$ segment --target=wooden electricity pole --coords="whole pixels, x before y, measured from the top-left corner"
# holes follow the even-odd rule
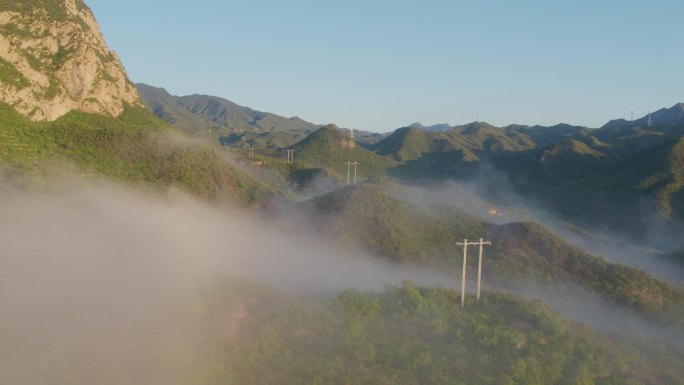
[[[347,185],[351,184],[350,183],[350,169],[352,162],[347,162]]]
[[[353,162],[354,168],[354,180],[353,184],[356,185],[357,181],[357,167],[360,163],[358,161],[354,161],[356,162]]]
[[[346,162],[347,168],[347,184],[348,186],[351,182],[351,167],[353,164],[354,168],[353,183],[355,185],[357,182],[357,166],[361,164],[357,161],[353,161],[355,162],[348,161],[350,162]]]
[[[463,245],[463,269],[462,273],[461,292],[461,308],[463,308],[465,299],[466,279],[466,275],[467,253],[467,246],[477,244],[473,242],[469,242],[466,238],[463,243],[456,242],[456,245]]]
[[[483,250],[483,246],[486,245],[491,245],[491,242],[487,241],[485,241],[481,238],[480,237],[480,241],[475,244],[479,244],[479,256],[478,269],[477,292],[476,296],[477,300],[478,304],[480,299],[481,283],[482,266]]]

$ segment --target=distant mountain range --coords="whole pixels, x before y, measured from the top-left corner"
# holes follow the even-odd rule
[[[348,134],[332,126],[323,127],[292,147],[301,161],[345,173],[344,161],[359,160],[363,165],[361,169],[366,176],[389,175],[403,179],[427,179],[464,178],[478,181],[484,193],[492,199],[508,200],[513,193],[558,214],[574,223],[582,225],[600,225],[612,231],[643,237],[649,236],[651,228],[659,227],[662,235],[671,236],[682,230],[684,215],[684,124],[677,124],[682,104],[653,113],[651,127],[638,127],[640,119],[631,124],[592,129],[564,124],[549,127],[512,125],[500,128],[480,121],[443,130],[427,130],[414,125],[399,129],[366,149],[352,147]],[[493,171],[497,177],[487,177]]]
[[[136,85],[144,102],[150,111],[167,122],[177,127],[190,130],[206,127],[219,130],[226,129],[233,131],[311,131],[317,129],[318,125],[307,122],[297,117],[286,118],[272,113],[258,111],[250,108],[241,106],[229,100],[214,96],[204,95],[173,96],[164,89],[140,83]]]
[[[655,224],[676,232],[680,227],[670,225],[684,222],[684,138],[684,103],[660,110],[633,121],[613,120],[598,129],[562,124],[548,127],[520,125],[496,127],[483,121],[455,126],[440,124],[430,126],[414,123],[388,134],[358,132],[352,140],[349,130],[330,125],[321,127],[297,118],[288,118],[240,106],[228,100],[207,95],[173,96],[163,89],[139,84],[138,89],[148,109],[170,124],[230,146],[272,149],[278,154],[285,148],[294,150],[297,161],[329,171],[345,179],[347,161],[361,161],[360,176],[374,178],[387,175],[405,179],[481,178],[482,172],[493,169],[501,175],[497,178],[486,178],[485,188],[491,199],[505,199],[504,191],[512,191],[578,224],[601,224],[617,232],[643,235]],[[630,209],[637,206],[642,208],[636,213]]]
[[[679,103],[669,108],[663,108],[655,112],[648,114],[637,120],[630,121],[623,119],[616,119],[610,121],[602,127],[603,129],[626,127],[643,127],[663,128],[673,126],[684,125],[684,103]]]
[[[679,103],[669,108],[664,108],[646,115],[641,118],[631,121],[623,119],[614,119],[605,124],[602,128],[631,127],[650,127],[661,127],[684,125],[684,103]],[[427,131],[446,131],[454,127],[459,127],[444,123],[426,126],[419,122],[415,122],[406,126],[407,127],[416,128]],[[519,125],[511,125],[507,127],[522,127]],[[481,123],[487,124],[483,122],[474,122],[470,124]],[[563,126],[566,124],[561,124],[558,126]],[[650,115],[650,124],[649,122]]]
[[[419,122],[416,122],[411,124],[407,127],[416,128],[417,128],[428,131],[442,131],[450,129],[451,127],[450,125],[446,123],[438,124],[427,126],[425,126]]]
[[[225,145],[233,145],[239,147],[249,145],[254,147],[269,148],[285,147],[303,139],[305,135],[315,130],[321,126],[303,120],[297,117],[286,118],[272,113],[258,111],[219,97],[206,95],[173,96],[164,89],[140,83],[136,87],[147,109],[153,114],[172,125],[192,133],[218,140]]]

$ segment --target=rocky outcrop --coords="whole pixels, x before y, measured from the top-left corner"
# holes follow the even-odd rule
[[[81,0],[51,0],[38,2],[39,6],[18,5],[0,13],[0,101],[11,105],[19,112],[34,120],[54,120],[74,109],[114,116],[119,115],[127,104],[142,105],[135,86],[129,80],[117,55],[108,48],[91,11]]]

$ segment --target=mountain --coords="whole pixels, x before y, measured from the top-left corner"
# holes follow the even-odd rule
[[[652,120],[662,123],[648,127],[643,118],[627,124],[616,124],[617,121],[595,130],[570,130],[564,140],[516,153],[501,153],[490,156],[493,164],[500,170],[504,171],[518,193],[569,220],[584,226],[599,226],[618,233],[626,233],[635,239],[667,239],[681,232],[684,227],[684,172],[682,166],[684,157],[683,146],[684,125],[675,123],[682,112],[682,103],[668,109],[662,109],[652,114]]]
[[[382,293],[348,290],[333,298],[289,294],[248,283],[224,280],[204,299],[192,314],[202,322],[198,325],[201,356],[195,358],[197,370],[192,371],[181,365],[169,367],[181,383],[213,384],[226,383],[253,384],[430,384],[435,385],[458,384],[541,384],[554,385],[577,384],[637,384],[660,385],[679,384],[684,381],[683,352],[679,349],[594,331],[566,320],[543,304],[503,293],[485,292],[480,305],[461,308],[455,305],[458,293],[443,287],[423,287],[409,282],[397,287],[389,287]]]
[[[103,177],[120,182],[163,191],[178,188],[213,203],[242,206],[266,206],[273,197],[273,190],[264,183],[256,180],[229,162],[225,153],[218,146],[192,141],[186,134],[168,125],[145,110],[134,85],[128,80],[119,59],[107,47],[92,13],[81,0],[53,0],[17,1],[1,0],[0,17],[0,165],[0,179],[3,186],[20,186],[31,189],[51,189],[63,179],[69,184],[79,184],[78,180],[98,180]],[[74,174],[82,177],[73,181]]]
[[[529,151],[541,147],[559,143],[567,138],[584,137],[587,129],[568,125],[559,125],[551,127],[535,126],[534,127],[514,125],[500,128],[491,125],[485,122],[474,122],[467,124],[453,127],[438,132],[419,127],[415,124],[411,126],[399,129],[379,143],[374,148],[377,153],[399,160],[415,160],[424,155],[428,156],[432,153],[440,152],[459,151],[463,153],[463,158],[472,162],[479,161],[481,157],[487,158],[490,154],[501,153],[513,153]]]
[[[444,131],[449,129],[452,127],[447,123],[437,124],[428,126],[424,126],[423,124],[419,122],[415,122],[407,126],[408,127],[417,128],[428,131]]]
[[[650,113],[639,119],[632,121],[628,121],[624,119],[619,119],[611,120],[601,128],[606,129],[628,127],[657,128],[663,128],[675,126],[684,126],[684,103],[679,103],[669,108],[663,108],[655,112]]]
[[[258,111],[238,105],[228,100],[218,97],[205,95],[173,96],[164,89],[140,83],[137,88],[145,105],[149,111],[168,123],[174,126],[196,134],[209,134],[213,137],[218,137],[222,144],[240,146],[248,144],[254,146],[270,148],[285,147],[302,139],[307,134],[321,127],[296,117],[287,118],[266,112]]]
[[[34,121],[54,120],[73,110],[106,114],[114,117],[123,112],[126,105],[141,105],[137,91],[129,80],[117,55],[108,48],[90,9],[80,0],[5,1],[2,4],[0,15],[0,102],[8,104]]]
[[[471,177],[477,174],[481,164],[489,162],[491,157],[498,155],[527,153],[540,147],[561,142],[566,138],[584,137],[585,128],[566,125],[551,127],[534,126],[534,127],[513,125],[500,128],[481,121],[453,127],[443,131],[430,131],[414,126],[399,129],[372,148],[378,154],[392,158],[403,163],[393,171],[395,175],[406,178],[425,177],[437,178],[450,177]]]
[[[514,125],[495,127],[484,122],[475,122],[436,132],[426,130],[418,123],[397,130],[371,148],[378,154],[402,162],[391,170],[392,175],[409,180],[420,179],[467,178],[476,179],[489,199],[504,203],[511,198],[510,191],[521,197],[581,226],[596,226],[642,240],[669,239],[684,229],[684,175],[682,171],[682,153],[681,138],[684,133],[684,124],[679,123],[684,115],[684,103],[651,114],[652,127],[643,124],[645,118],[622,125],[612,123],[598,129],[561,124],[551,127]],[[492,171],[497,172],[497,178],[482,177]]]
[[[294,156],[297,161],[303,162],[333,170],[340,175],[346,176],[347,170],[347,162],[359,162],[357,173],[360,180],[385,176],[388,169],[398,165],[394,160],[378,155],[371,151],[361,147],[336,126],[331,124],[325,126],[310,134],[303,140],[287,148],[294,151]],[[354,167],[352,167],[352,175]]]
[[[549,204],[555,211],[585,223],[602,223],[619,232],[627,232],[634,237],[654,237],[658,240],[673,236],[680,239],[684,221],[684,138],[673,138],[626,156],[611,160],[607,165],[581,176],[557,181],[547,188],[540,189],[533,194]],[[565,171],[577,165],[571,163],[565,166]]]
[[[73,111],[53,122],[32,122],[6,105],[0,104],[0,180],[7,186],[17,185],[33,189],[46,188],[52,190],[54,182],[65,178],[70,185],[79,183],[67,179],[73,175],[81,175],[84,180],[100,181],[102,177],[128,184],[164,191],[173,188],[180,189],[206,201],[222,205],[259,207],[268,205],[273,196],[273,190],[264,183],[256,180],[227,161],[225,153],[215,146],[191,140],[176,129],[167,125],[140,107],[129,106],[117,117]]]
[[[489,279],[505,284],[509,282],[545,282],[562,290],[571,290],[578,286],[622,306],[668,323],[684,325],[684,291],[659,280],[638,269],[607,261],[570,245],[551,231],[536,223],[526,222],[497,225],[486,222],[451,205],[444,203],[422,206],[395,197],[387,188],[365,184],[357,186],[349,186],[299,204],[300,209],[318,231],[338,239],[346,244],[370,250],[376,254],[394,261],[432,267],[455,274],[460,270],[462,260],[453,245],[463,239],[491,239],[496,240],[483,263],[483,271]],[[476,269],[476,259],[470,267]]]
[[[380,155],[389,157],[395,160],[400,161],[414,160],[419,158],[424,154],[432,151],[432,146],[430,134],[423,129],[409,126],[397,130],[389,136],[379,142],[374,148],[375,152]]]

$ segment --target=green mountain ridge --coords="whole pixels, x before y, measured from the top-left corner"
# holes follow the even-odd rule
[[[264,287],[225,280],[216,287],[200,307],[205,352],[213,353],[210,359],[200,355],[195,361],[205,363],[191,373],[193,382],[201,384],[225,383],[426,384],[554,384],[634,384],[665,385],[684,381],[684,374],[678,362],[684,358],[681,351],[663,346],[651,346],[636,339],[625,339],[598,333],[564,320],[546,306],[506,294],[485,292],[481,305],[459,309],[456,292],[438,287],[420,287],[408,282],[400,287],[390,287],[383,293],[345,291],[335,299],[285,295]],[[233,337],[221,339],[215,336],[225,335],[227,319],[237,332]]]
[[[460,270],[462,260],[454,245],[464,239],[490,239],[495,242],[483,263],[483,270],[488,278],[502,282],[525,280],[563,286],[567,284],[578,285],[615,303],[645,315],[684,327],[684,291],[658,280],[641,270],[606,261],[570,245],[542,226],[534,223],[489,224],[453,206],[445,204],[429,207],[422,207],[394,198],[381,187],[364,184],[340,189],[299,205],[300,209],[311,222],[313,227],[351,247],[365,248],[378,255],[394,261],[451,270],[455,273]],[[471,260],[472,269],[476,262]]]
[[[632,121],[628,121],[624,119],[618,119],[612,120],[605,124],[601,129],[613,129],[625,127],[632,127],[636,126],[643,127],[656,127],[660,129],[666,129],[669,127],[684,126],[684,103],[678,103],[669,108],[663,108],[657,111],[648,114],[639,119]]]
[[[74,111],[53,122],[32,122],[17,113],[11,107],[0,105],[0,171],[0,176],[32,189],[46,183],[51,189],[49,180],[54,179],[55,169],[70,169],[89,178],[108,177],[122,182],[163,191],[171,187],[179,188],[208,201],[233,205],[266,205],[272,197],[273,191],[264,184],[253,179],[230,164],[222,151],[208,144],[195,142],[138,107],[129,106],[120,117],[116,118]]]
[[[614,232],[625,233],[643,240],[650,237],[649,227],[657,222],[665,229],[668,236],[674,236],[682,228],[683,206],[679,147],[675,145],[684,132],[684,126],[660,127],[606,127],[594,130],[565,124],[552,127],[532,126],[510,126],[498,128],[483,122],[477,122],[433,133],[417,127],[400,128],[373,147],[374,152],[402,162],[389,173],[403,179],[475,179],[488,186],[492,199],[506,199],[507,191],[513,191],[523,199],[538,202],[545,208],[581,226],[602,226]],[[504,178],[487,178],[482,176],[492,170],[503,172]]]
[[[138,189],[150,189],[163,194],[179,188],[217,208],[271,208],[275,197],[287,199],[268,182],[274,171],[305,192],[319,178],[333,180],[334,189],[349,171],[348,162],[359,162],[358,177],[369,182],[343,187],[294,205],[296,209],[320,234],[335,238],[352,252],[362,250],[394,262],[452,274],[461,271],[461,254],[454,242],[469,239],[492,239],[482,266],[488,283],[539,282],[570,296],[577,287],[629,314],[638,314],[660,328],[680,333],[684,325],[684,291],[635,268],[610,262],[572,246],[543,226],[531,222],[490,224],[450,204],[418,205],[399,199],[387,191],[393,187],[387,176],[450,178],[475,175],[484,164],[498,166],[519,190],[580,221],[598,220],[624,225],[637,216],[631,210],[640,205],[657,209],[661,220],[677,236],[673,223],[684,217],[684,143],[679,126],[589,129],[571,126],[543,127],[512,126],[500,128],[480,122],[431,133],[415,128],[402,129],[368,149],[362,147],[334,125],[319,127],[298,119],[260,112],[211,96],[174,97],[162,89],[138,85],[154,115],[138,105],[138,98],[115,55],[105,47],[91,13],[81,0],[11,2],[0,0],[4,12],[18,13],[0,28],[18,41],[32,38],[54,20],[67,26],[63,32],[73,38],[74,46],[59,46],[44,57],[21,51],[0,60],[1,91],[13,99],[0,104],[0,187],[55,190],[55,186],[110,180]],[[287,295],[252,285],[225,280],[188,305],[187,314],[197,328],[182,336],[198,338],[197,345],[183,345],[188,339],[168,339],[169,349],[152,352],[169,364],[178,356],[189,366],[169,365],[179,383],[212,384],[526,384],[675,384],[684,382],[683,351],[669,343],[608,335],[565,320],[546,306],[508,294],[485,291],[479,305],[470,294],[463,309],[456,305],[457,292],[439,287],[419,287],[409,282],[377,294],[346,290],[331,301],[329,293]],[[82,59],[97,64],[86,94],[75,104],[56,100],[70,85],[54,75]],[[27,361],[37,368],[64,363],[62,355],[76,341],[60,336]],[[87,383],[119,384],[125,374],[102,371],[97,378],[79,378],[78,367],[60,367],[63,376]],[[220,144],[271,149],[236,160]],[[30,76],[30,69],[48,71],[48,82],[42,85]],[[94,30],[100,49],[78,48]],[[103,354],[107,347],[95,340],[89,354]],[[285,163],[282,156],[285,149],[294,150],[295,164]],[[468,268],[473,271],[478,260],[470,258]],[[636,231],[650,224],[634,223]],[[148,361],[140,360],[142,372]]]
[[[287,118],[273,114],[254,110],[247,107],[240,106],[226,99],[205,95],[173,96],[163,89],[140,83],[136,85],[144,103],[150,112],[172,125],[197,135],[219,140],[222,144],[240,147],[248,145],[255,147],[268,148],[272,149],[285,147],[303,139],[305,135],[321,127],[296,117]]]
[[[379,155],[360,146],[334,125],[326,125],[311,134],[301,141],[286,148],[294,151],[294,156],[297,161],[334,170],[337,174],[347,176],[347,162],[359,162],[357,169],[357,175],[360,181],[370,178],[380,178],[387,174],[387,170],[397,165],[395,161]]]

